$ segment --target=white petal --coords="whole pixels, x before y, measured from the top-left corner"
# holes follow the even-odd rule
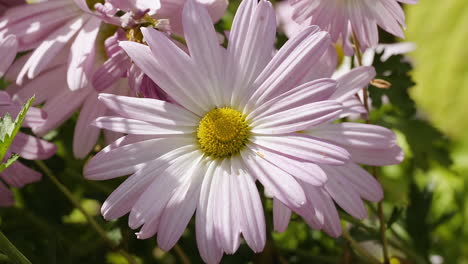
[[[292,211],[278,200],[274,198],[273,203],[273,214],[274,230],[277,232],[281,233],[285,231],[290,221]]]
[[[168,119],[160,119],[159,123],[152,122],[148,122],[125,118],[112,116],[107,116],[103,117],[98,117],[91,125],[117,132],[130,134],[143,135],[161,135],[159,136],[168,135],[175,135],[190,134],[195,132],[197,128],[193,127],[179,126],[175,124],[167,124]]]
[[[287,173],[281,170],[279,170],[272,164],[267,161],[258,154],[254,152],[249,147],[241,152],[242,159],[250,174],[259,180],[264,185],[267,190],[273,194],[273,196],[281,201],[285,204],[294,207],[298,207],[305,203],[305,196],[301,187],[293,177]]]
[[[254,143],[272,150],[277,151],[286,155],[291,155],[299,159],[318,163],[339,165],[347,162],[350,158],[348,151],[338,146],[316,138],[302,134],[295,133],[297,134],[290,134],[278,136],[255,136],[251,138]]]
[[[109,94],[101,94],[99,96],[99,100],[101,101],[110,109],[121,116],[133,119],[150,122],[161,122],[162,119],[165,119],[167,124],[177,124],[183,126],[197,126],[200,118],[180,106],[159,100],[147,98],[141,98],[120,96]]]

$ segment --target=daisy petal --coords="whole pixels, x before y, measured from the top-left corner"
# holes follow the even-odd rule
[[[207,111],[195,101],[201,100],[200,96],[192,97],[193,91],[188,91],[180,86],[177,82],[180,78],[172,76],[165,72],[164,68],[153,56],[153,54],[148,46],[133,42],[127,41],[121,41],[119,44],[127,53],[132,59],[137,66],[157,84],[168,94],[177,101],[181,105],[187,109],[201,116]],[[187,57],[181,62],[186,64]],[[160,53],[165,52],[161,50]],[[171,62],[167,63],[171,65]],[[193,87],[191,85],[187,87]],[[184,69],[184,71],[188,69]]]
[[[305,130],[311,127],[330,121],[336,120],[340,115],[342,108],[342,104],[335,101],[330,100],[326,101],[322,101],[303,105],[285,110],[281,112],[271,114],[258,119],[254,119],[251,124],[253,128],[252,132],[256,134],[282,134],[295,132]]]
[[[31,160],[42,160],[50,158],[56,152],[57,148],[54,144],[48,142],[40,139],[20,132],[15,136],[13,143],[10,147],[9,151],[19,154],[23,158]]]
[[[119,117],[113,116],[98,117],[91,125],[117,132],[129,134],[142,135],[175,135],[190,134],[194,132],[195,128],[191,127],[187,127],[179,126],[175,124],[167,124],[167,122],[175,121],[161,118],[159,123],[153,122],[147,122],[138,120]]]
[[[253,251],[257,253],[262,251],[264,248],[266,240],[266,228],[262,205],[259,194],[252,177],[242,171],[236,178],[238,185],[239,202],[241,210],[240,217],[241,230],[246,242]]]
[[[273,203],[273,213],[274,219],[273,217],[274,226],[274,230],[277,232],[281,233],[285,231],[286,230],[290,220],[292,211],[278,200],[274,198]]]
[[[193,140],[190,138],[179,137],[175,138],[145,138],[141,136],[129,135],[112,144],[107,148],[103,150],[91,159],[86,165],[84,169],[84,174],[87,179],[100,180],[109,179],[133,173],[139,168],[139,164],[147,163],[162,156],[167,153],[186,145],[192,144]]]
[[[99,96],[99,100],[103,102],[108,108],[124,117],[143,121],[159,123],[162,119],[166,119],[168,124],[176,124],[182,126],[198,126],[199,117],[177,105],[154,99],[146,98],[140,98],[120,96],[109,94],[105,94],[101,93]]]
[[[253,151],[261,156],[270,163],[297,178],[305,182],[313,185],[320,186],[324,184],[327,180],[327,176],[323,170],[316,164],[295,159],[293,156],[286,156],[276,151],[265,148],[255,144],[251,144],[250,146]]]
[[[286,155],[294,156],[300,159],[317,163],[340,165],[345,163],[350,160],[350,155],[347,150],[323,140],[318,139],[310,136],[295,133],[297,134],[290,134],[278,136],[255,136],[251,139],[254,143],[269,149],[271,150],[275,150]]]
[[[214,203],[213,199],[212,184],[213,178],[220,175],[215,175],[215,171],[219,163],[216,161],[212,161],[209,165],[202,184],[196,214],[196,239],[201,258],[207,263],[219,263],[223,255],[223,251],[217,242],[214,229],[213,204]]]
[[[241,154],[243,162],[248,169],[251,175],[257,178],[273,196],[281,201],[285,204],[292,207],[298,207],[305,203],[305,196],[301,187],[293,177],[287,173],[281,170],[277,170],[274,166],[252,150],[251,150],[249,145],[247,149],[241,151]]]
[[[307,134],[337,143],[342,146],[350,146],[354,147],[375,149],[382,148],[382,149],[389,148],[397,144],[396,139],[396,135],[390,130],[380,126],[365,124],[345,122],[346,123],[328,124],[324,124],[314,128],[306,132]]]

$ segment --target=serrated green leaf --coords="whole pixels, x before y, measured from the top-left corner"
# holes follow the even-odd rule
[[[13,164],[19,157],[19,155],[17,154],[12,155],[6,162],[5,162],[1,164],[0,165],[0,173],[7,168]]]
[[[34,100],[34,95],[24,104],[21,110],[16,118],[14,122],[12,122],[11,116],[7,113],[4,117],[0,119],[0,160],[4,160],[3,159],[8,149],[12,143],[16,135],[19,131],[21,127],[25,117]]]

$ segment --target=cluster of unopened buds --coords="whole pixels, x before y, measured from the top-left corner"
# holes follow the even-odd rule
[[[8,151],[30,160],[50,158],[56,150],[55,146],[39,138],[58,128],[78,112],[73,141],[73,153],[78,160],[92,156],[84,168],[84,178],[91,180],[103,180],[130,175],[105,201],[101,211],[105,219],[115,219],[129,213],[129,227],[139,230],[137,237],[144,240],[157,234],[158,245],[165,250],[172,249],[195,213],[197,243],[203,260],[208,263],[218,263],[224,253],[233,254],[241,244],[241,237],[254,252],[263,251],[267,232],[261,194],[273,200],[274,229],[279,232],[286,231],[292,212],[299,214],[311,228],[320,229],[337,238],[343,230],[335,203],[354,217],[362,219],[368,215],[363,200],[378,202],[383,198],[382,188],[376,179],[358,164],[381,166],[396,164],[402,161],[403,155],[392,130],[371,124],[343,121],[352,116],[368,117],[367,88],[369,84],[388,90],[392,84],[375,78],[375,68],[362,62],[362,53],[378,47],[378,27],[398,37],[403,37],[404,13],[399,3],[415,4],[418,0],[284,0],[274,7],[268,0],[244,0],[239,4],[230,32],[217,32],[213,24],[223,17],[228,5],[227,0],[44,0],[27,3],[21,0],[0,0],[0,74],[9,85],[0,95],[0,114],[16,114],[24,103],[33,96],[35,108],[31,108],[24,123],[36,136],[19,134]],[[8,206],[14,203],[12,193],[6,186],[19,187],[40,179],[41,175],[18,162],[0,173],[0,206]],[[354,67],[339,65],[335,46],[341,47],[345,55],[355,59]],[[278,50],[274,49],[278,23],[290,39]],[[102,128],[108,146],[93,155]]]

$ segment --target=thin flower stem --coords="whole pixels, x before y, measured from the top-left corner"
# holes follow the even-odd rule
[[[11,262],[17,264],[31,264],[31,262],[13,245],[4,234],[0,230],[0,248],[6,255]]]
[[[7,262],[9,263],[9,259],[8,256],[5,255],[0,253],[0,263]]]
[[[378,210],[377,212],[379,220],[380,228],[380,237],[382,245],[383,256],[384,260],[383,264],[389,264],[390,260],[388,250],[388,243],[386,235],[386,222],[384,213],[383,208],[383,203],[381,200],[378,204]],[[367,125],[371,123],[369,117],[370,109],[368,101],[369,101],[368,86],[363,88],[363,103],[365,108],[367,112],[366,121]],[[361,48],[358,40],[353,30],[353,36],[352,34],[353,41],[355,45],[355,49],[357,60],[358,66],[362,66],[362,57]],[[378,181],[378,171],[376,167],[372,167],[372,174]]]
[[[119,245],[110,239],[108,237],[105,230],[95,221],[93,217],[89,215],[86,211],[81,205],[79,201],[66,186],[62,184],[47,166],[44,162],[39,160],[35,160],[35,162],[45,174],[67,198],[85,217],[90,226],[95,230],[102,240],[106,242],[111,249],[116,250],[124,257],[127,259],[128,263],[133,264],[137,263],[135,259],[127,252],[119,247]]]
[[[177,254],[182,264],[191,264],[191,262],[189,258],[185,253],[181,247],[177,244],[174,246],[174,250],[176,254]]]
[[[375,264],[379,264],[381,263],[378,259],[371,255],[363,248],[360,245],[357,241],[356,242],[344,227],[342,235],[351,245],[359,254],[366,258],[366,260],[370,263]]]

